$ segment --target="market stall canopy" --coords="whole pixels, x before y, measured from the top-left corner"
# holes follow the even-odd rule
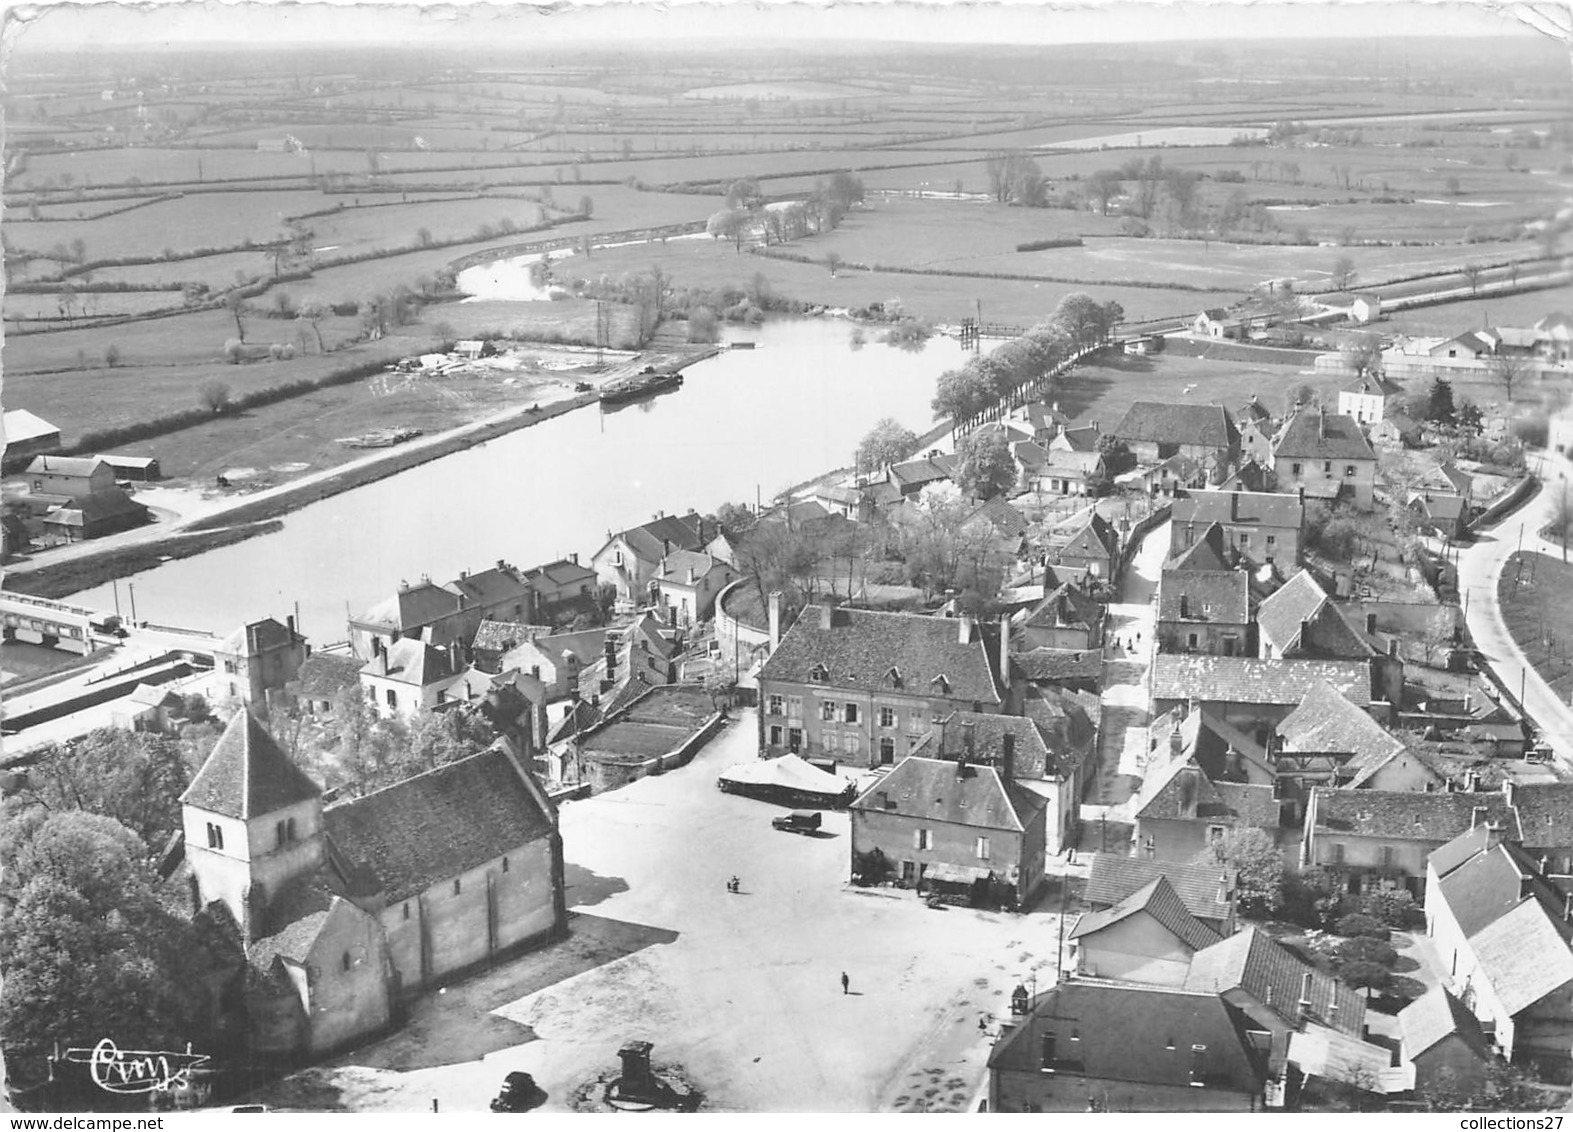
[[[847,780],[814,767],[799,756],[789,754],[778,758],[743,764],[730,768],[720,775],[719,782],[723,790],[762,796],[778,793],[796,795],[817,795],[829,801],[843,800],[854,788]]]

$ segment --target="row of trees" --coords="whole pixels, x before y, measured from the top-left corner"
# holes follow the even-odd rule
[[[935,416],[964,422],[1000,402],[1024,384],[1045,375],[1080,350],[1106,340],[1125,315],[1120,305],[1112,301],[1100,304],[1083,292],[1066,295],[1049,318],[1032,327],[1026,334],[1001,345],[987,355],[977,356],[960,369],[946,371],[938,377],[932,407]]]
[[[861,180],[848,171],[837,171],[825,182],[820,182],[803,200],[793,201],[780,208],[769,208],[757,180],[746,178],[733,182],[727,190],[725,207],[710,216],[705,229],[713,239],[731,239],[740,253],[743,241],[757,231],[762,234],[767,247],[773,239],[778,243],[832,230],[839,225],[849,210],[864,199],[865,191]]]

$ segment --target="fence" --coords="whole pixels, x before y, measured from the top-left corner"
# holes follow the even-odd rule
[[[1118,558],[1111,582],[1113,586],[1118,586],[1135,555],[1135,552],[1147,534],[1163,523],[1169,521],[1172,511],[1172,504],[1165,504],[1152,511],[1132,527],[1120,549]]]

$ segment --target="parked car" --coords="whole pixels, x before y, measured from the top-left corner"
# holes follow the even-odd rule
[[[793,811],[790,813],[772,818],[772,826],[778,830],[806,834],[819,831],[823,815],[814,811]]]
[[[490,1107],[493,1112],[521,1112],[533,1107],[538,1090],[531,1074],[520,1071],[507,1073],[497,1097],[491,1101]]]

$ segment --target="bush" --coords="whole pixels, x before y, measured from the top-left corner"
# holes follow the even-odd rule
[[[1340,935],[1348,937],[1365,937],[1384,942],[1390,938],[1390,929],[1374,916],[1358,912],[1343,916],[1337,920],[1334,930]]]
[[[699,306],[690,311],[688,319],[687,341],[691,343],[712,343],[719,340],[719,319],[709,307]]]
[[[1408,891],[1399,889],[1369,893],[1362,899],[1362,910],[1366,916],[1389,928],[1403,928],[1411,925],[1417,910],[1414,898]],[[1374,938],[1387,939],[1389,934],[1385,933]]]
[[[1341,941],[1337,947],[1337,956],[1341,966],[1360,964],[1374,964],[1390,970],[1397,961],[1397,952],[1389,943],[1366,936],[1358,936]]]
[[[1061,237],[1028,242],[1016,245],[1016,252],[1030,252],[1058,248],[1083,246],[1083,240],[1079,237]]]
[[[202,383],[198,389],[199,403],[213,414],[223,414],[231,405],[230,390],[227,384],[216,379],[211,379]]]

